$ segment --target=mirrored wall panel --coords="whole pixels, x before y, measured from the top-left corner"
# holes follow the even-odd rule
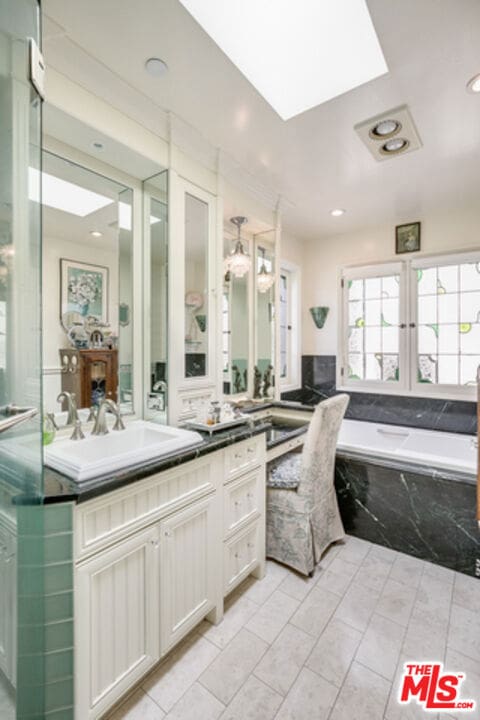
[[[256,273],[255,284],[255,358],[253,396],[257,398],[273,398],[275,385],[275,312],[276,308],[275,265],[275,230],[255,235],[254,247],[255,251],[255,269]]]
[[[249,320],[250,316],[249,285],[251,272],[248,271],[240,277],[225,266],[223,285],[222,310],[223,391],[225,395],[235,395],[249,392]],[[224,257],[228,259],[236,240],[233,236],[224,238]],[[246,249],[249,243],[244,237],[243,243]]]
[[[209,308],[208,285],[208,255],[209,207],[207,203],[191,194],[186,192],[185,197],[185,347],[185,364],[184,369],[186,378],[203,377],[208,374],[208,336]]]
[[[133,280],[132,268],[133,193],[130,188],[46,151],[43,158],[42,186],[43,220],[43,333],[44,405],[46,412],[55,413],[60,426],[72,419],[72,399],[79,410],[97,406],[107,398],[119,403],[123,413],[133,412]]]
[[[144,182],[144,225],[146,236],[145,248],[149,248],[150,263],[150,385],[147,400],[147,417],[158,422],[167,423],[168,387],[167,363],[168,271],[168,171],[163,171]]]

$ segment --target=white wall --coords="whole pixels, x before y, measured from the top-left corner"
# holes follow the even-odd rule
[[[441,212],[421,217],[421,252],[408,255],[395,255],[395,222],[347,234],[304,243],[303,247],[302,280],[303,285],[302,300],[302,323],[303,329],[302,354],[308,355],[321,354],[333,355],[337,353],[338,297],[339,275],[340,269],[345,266],[387,261],[394,259],[406,259],[412,256],[480,248],[480,203],[477,208],[445,213]],[[316,329],[309,312],[311,306],[330,306],[330,311],[323,329]]]

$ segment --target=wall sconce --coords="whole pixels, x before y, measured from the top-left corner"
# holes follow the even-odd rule
[[[315,324],[318,329],[322,329],[324,325],[329,311],[329,307],[323,306],[314,307],[310,308],[310,312],[312,317]]]

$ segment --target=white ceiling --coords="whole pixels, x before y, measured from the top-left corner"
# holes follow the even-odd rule
[[[198,129],[211,144],[222,149],[265,185],[286,198],[284,226],[299,237],[314,238],[380,224],[416,220],[435,209],[461,208],[477,203],[480,184],[480,97],[465,92],[466,81],[480,70],[480,1],[468,0],[368,0],[368,5],[389,69],[389,73],[284,123],[176,0],[82,0],[42,0],[46,17],[44,47],[46,62],[150,128],[159,127],[161,111],[169,110]],[[352,128],[356,123],[404,103],[409,106],[424,146],[418,151],[377,164]],[[151,56],[161,57],[169,65],[169,73],[162,78],[153,78],[144,71],[144,61]],[[335,207],[347,208],[347,214],[335,220],[328,212]],[[238,29],[248,44],[249,26]]]

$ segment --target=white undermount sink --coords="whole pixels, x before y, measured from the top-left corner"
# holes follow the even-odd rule
[[[124,431],[110,431],[107,435],[95,436],[86,433],[85,439],[74,441],[67,438],[61,438],[45,448],[44,460],[46,465],[79,482],[102,476],[171,454],[176,451],[197,445],[203,441],[202,436],[196,432],[139,420],[127,423]]]

